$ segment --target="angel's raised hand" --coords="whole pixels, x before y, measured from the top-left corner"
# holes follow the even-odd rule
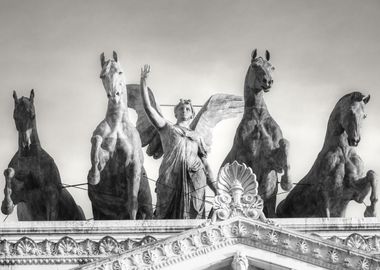
[[[150,66],[148,65],[144,65],[143,69],[142,67],[141,70],[141,77],[142,79],[146,79],[147,78],[149,73],[150,73]]]

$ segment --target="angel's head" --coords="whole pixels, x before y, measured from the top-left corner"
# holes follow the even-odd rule
[[[180,102],[175,106],[174,111],[175,116],[177,120],[177,122],[181,122],[190,120],[194,118],[195,114],[193,107],[191,103],[191,100],[187,99],[188,100],[180,99]]]
[[[126,92],[126,81],[124,73],[122,68],[118,59],[117,53],[114,50],[113,55],[113,59],[105,60],[104,53],[102,53],[100,57],[102,69],[100,76],[102,80],[108,99],[114,103],[118,104],[124,98],[122,97]]]

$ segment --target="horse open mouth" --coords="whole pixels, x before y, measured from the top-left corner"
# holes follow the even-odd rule
[[[263,91],[265,92],[269,92],[271,87],[272,86],[263,86]]]

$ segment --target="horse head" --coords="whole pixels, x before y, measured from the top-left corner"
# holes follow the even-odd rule
[[[341,126],[347,134],[347,140],[349,146],[357,146],[359,143],[361,138],[360,133],[361,126],[362,122],[366,117],[364,110],[365,105],[367,104],[370,99],[370,94],[366,98],[361,92],[354,92],[344,96],[338,104],[341,104],[338,107],[340,111],[339,117],[339,121]]]
[[[119,104],[122,99],[122,97],[126,92],[126,79],[122,68],[118,59],[117,53],[114,50],[113,55],[113,59],[105,60],[104,53],[100,54],[101,65],[102,69],[100,74],[100,78],[101,78],[108,98],[111,102],[115,104]]]
[[[35,127],[35,119],[34,96],[34,90],[32,89],[30,93],[30,97],[28,98],[24,97],[18,98],[16,91],[13,92],[13,96],[15,103],[14,113],[13,115],[15,122],[16,128],[19,133],[19,138],[20,146],[24,148],[29,149],[32,142],[31,138],[33,130]]]
[[[271,74],[274,68],[269,61],[270,59],[270,55],[269,51],[266,51],[265,59],[261,57],[257,57],[257,48],[252,53],[251,62],[246,77],[245,86],[253,90],[257,93],[261,91],[268,92],[272,85],[273,81]]]

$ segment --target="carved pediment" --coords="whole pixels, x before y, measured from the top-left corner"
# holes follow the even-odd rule
[[[365,270],[380,269],[380,259],[361,250],[352,248],[313,236],[283,229],[278,226],[260,221],[241,217],[235,217],[228,220],[212,224],[208,223],[201,227],[184,232],[172,237],[152,243],[113,257],[76,268],[85,270],[106,269],[174,269],[183,263],[188,262],[187,266],[196,269],[201,269],[200,263],[207,257],[207,265],[217,264],[224,259],[235,256],[237,252],[244,251],[249,261],[261,260],[262,264],[274,264],[270,256],[275,256],[279,267],[287,263],[294,269],[305,269],[304,266],[311,265],[325,269],[360,269]]]

